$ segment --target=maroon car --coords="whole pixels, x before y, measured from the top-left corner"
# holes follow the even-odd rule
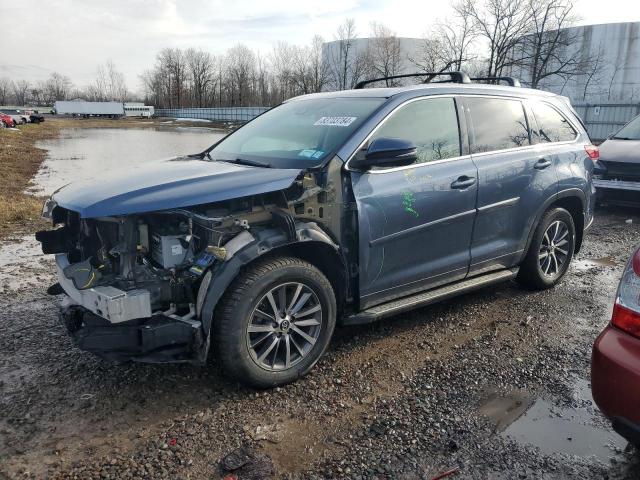
[[[6,114],[0,112],[0,123],[4,126],[8,128],[11,128],[15,126],[15,123],[12,117]]]
[[[640,449],[640,248],[638,248],[628,262],[619,285],[612,316],[611,322],[598,337],[593,348],[591,377],[593,398],[600,409],[612,422],[613,429]]]

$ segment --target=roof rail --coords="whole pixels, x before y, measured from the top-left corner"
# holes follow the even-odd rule
[[[516,87],[521,87],[521,84],[519,80],[513,77],[507,76],[501,76],[499,77],[479,77],[471,78],[472,81],[493,81],[497,82],[502,81],[506,82],[509,86]]]
[[[450,77],[450,81],[456,83],[472,83],[469,77],[465,72],[457,71],[446,71],[444,72],[426,72],[406,74],[383,77],[361,81],[357,83],[354,89],[363,89],[365,85],[380,81],[403,78],[416,77],[426,77],[422,83],[428,83],[436,76],[446,75]]]

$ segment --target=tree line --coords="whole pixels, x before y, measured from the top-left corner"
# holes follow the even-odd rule
[[[136,98],[160,108],[248,106],[271,106],[293,96],[323,91],[353,88],[359,81],[411,72],[442,72],[452,70],[464,70],[476,77],[497,77],[507,75],[521,77],[526,85],[535,88],[564,88],[570,84],[579,85],[585,99],[590,95],[603,95],[602,84],[606,84],[605,74],[609,73],[609,98],[615,78],[625,66],[611,64],[605,57],[603,47],[594,55],[575,51],[579,33],[569,28],[578,20],[572,0],[457,0],[451,7],[451,14],[432,28],[420,41],[416,47],[407,52],[397,34],[382,23],[372,23],[367,31],[359,32],[354,19],[346,19],[333,33],[330,44],[316,34],[306,46],[279,41],[267,52],[253,50],[243,44],[237,44],[223,53],[217,54],[196,48],[164,48],[157,53],[154,65],[140,74],[141,92],[134,96],[127,88],[123,76],[111,60],[98,68],[95,81],[81,89],[74,87],[68,77],[55,72],[47,81],[33,84],[23,80],[0,79],[0,103],[49,105],[56,100],[75,98],[123,101]],[[408,83],[403,80],[385,80],[386,87]]]

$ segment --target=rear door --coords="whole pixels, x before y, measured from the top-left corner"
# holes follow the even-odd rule
[[[545,200],[557,192],[556,158],[532,144],[530,120],[526,114],[527,109],[522,99],[501,97],[468,96],[464,98],[466,112],[470,122],[470,139],[472,158],[479,171],[478,210],[471,246],[471,256],[470,275],[512,266],[519,262],[524,250],[532,220]]]
[[[362,308],[464,278],[469,266],[469,248],[473,226],[477,188],[477,171],[468,153],[466,142],[461,140],[456,101],[451,97],[432,97],[412,100],[399,107],[379,124],[356,155],[363,155],[369,142],[376,138],[391,137],[411,140],[418,148],[418,161],[410,166],[382,169],[364,172],[351,171],[351,179],[358,210],[359,235],[360,295]]]

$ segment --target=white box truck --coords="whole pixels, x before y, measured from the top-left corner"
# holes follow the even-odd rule
[[[56,101],[54,105],[54,110],[55,114],[65,115],[86,116],[96,116],[119,117],[124,116],[124,105],[120,102],[99,102],[77,101]]]

